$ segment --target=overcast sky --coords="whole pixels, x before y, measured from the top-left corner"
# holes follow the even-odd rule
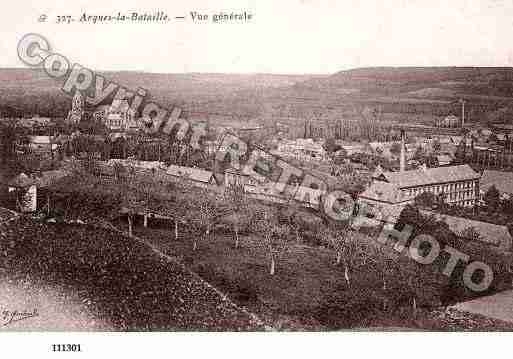
[[[111,70],[141,70],[155,72],[212,72],[331,73],[350,68],[372,66],[513,66],[513,0],[466,1],[462,0],[388,0],[382,1],[366,0],[222,0],[216,1],[114,0],[80,1],[56,0],[34,1],[16,0],[4,5],[0,17],[2,66],[23,67],[16,53],[17,42],[24,34],[32,32],[42,34],[49,40],[53,50],[66,56],[72,61],[94,69]],[[135,11],[150,12],[162,10],[172,16],[187,16],[185,20],[159,24],[55,24],[56,15],[70,15],[77,19],[84,13],[96,15]],[[193,24],[189,14],[190,10],[210,15],[221,12],[250,12],[255,16],[250,23],[238,24]],[[38,22],[38,17],[44,13],[49,19],[43,23]]]

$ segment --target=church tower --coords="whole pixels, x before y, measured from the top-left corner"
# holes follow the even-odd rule
[[[77,89],[76,91],[72,101],[72,107],[69,113],[68,114],[68,119],[67,117],[68,122],[75,123],[76,123],[80,122],[83,117],[84,111],[84,100],[82,94]]]

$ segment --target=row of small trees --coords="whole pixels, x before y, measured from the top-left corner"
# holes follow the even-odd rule
[[[235,250],[241,247],[241,233],[255,233],[261,238],[259,242],[268,254],[271,275],[275,274],[279,258],[295,243],[301,242],[303,234],[309,225],[302,216],[302,207],[294,201],[283,207],[267,206],[251,200],[247,197],[242,184],[235,183],[227,187],[221,194],[195,187],[186,178],[178,183],[164,184],[136,172],[134,167],[119,164],[115,165],[113,183],[108,190],[108,196],[119,199],[119,206],[116,210],[127,216],[129,236],[134,234],[134,221],[137,216],[143,216],[145,226],[148,218],[155,214],[170,219],[173,224],[172,232],[175,241],[179,238],[184,225],[191,235],[186,237],[192,241],[192,251],[196,251],[201,241],[209,240],[216,225],[221,223],[229,225],[233,233]],[[355,242],[351,237],[351,231],[347,223],[332,225],[327,225],[317,222],[315,224],[320,242],[334,249],[336,255],[335,264],[345,266],[345,276],[349,284],[351,262],[349,258],[354,251]],[[79,169],[75,169],[75,176],[83,181],[89,176],[94,183],[94,172],[88,161],[82,161]],[[68,179],[68,184],[75,181]],[[103,185],[104,192],[108,189]]]
[[[418,282],[417,277],[419,269],[407,261],[402,262],[390,255],[390,251],[378,245],[366,245],[348,222],[328,222],[320,220],[313,222],[311,217],[295,201],[281,207],[264,205],[251,200],[245,195],[243,186],[239,184],[230,185],[222,192],[216,193],[194,187],[186,180],[179,183],[164,184],[139,174],[130,166],[116,168],[112,185],[97,186],[101,183],[81,165],[76,171],[77,180],[68,180],[68,186],[72,191],[66,196],[68,205],[75,200],[85,199],[73,208],[74,213],[95,213],[96,217],[108,217],[113,218],[121,212],[128,217],[128,235],[134,235],[134,221],[137,216],[142,216],[147,225],[147,218],[154,214],[168,218],[172,224],[170,240],[174,241],[183,238],[191,242],[192,251],[196,252],[202,242],[213,240],[212,234],[218,224],[228,224],[233,234],[233,243],[234,251],[240,250],[242,243],[241,238],[243,234],[251,233],[259,239],[253,242],[268,254],[270,275],[275,275],[279,270],[280,258],[298,243],[303,243],[307,234],[316,237],[317,244],[333,249],[333,265],[342,266],[344,279],[349,288],[358,290],[362,283],[354,283],[354,275],[358,270],[377,271],[381,282],[381,288],[373,289],[383,293],[383,307],[387,308],[390,295],[394,296],[406,288],[413,307],[417,306]],[[78,187],[86,188],[83,196],[77,195],[76,191]],[[92,194],[100,190],[94,188],[103,188],[97,197]]]
[[[113,158],[135,158],[139,160],[150,161],[161,161],[170,164],[175,164],[187,166],[200,165],[204,165],[208,160],[207,155],[201,151],[193,149],[186,141],[175,141],[170,137],[154,138],[143,134],[133,135],[127,138],[120,137],[112,141],[108,135],[98,137],[86,134],[75,134],[63,142],[56,154],[61,158],[65,155],[79,157],[90,155],[106,160]]]

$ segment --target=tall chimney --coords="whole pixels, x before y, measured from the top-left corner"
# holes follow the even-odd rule
[[[465,101],[464,99],[460,99],[460,102],[462,106],[462,109],[461,107],[462,112],[461,117],[462,115],[461,125],[462,129],[464,127],[465,119]]]
[[[401,142],[400,161],[400,172],[404,172],[405,170],[405,131],[403,130],[401,130]]]

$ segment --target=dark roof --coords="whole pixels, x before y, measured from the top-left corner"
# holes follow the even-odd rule
[[[364,192],[359,195],[359,197],[388,203],[395,204],[407,201],[412,199],[414,197],[408,196],[395,185],[389,183],[378,181],[374,181]]]
[[[511,250],[512,238],[507,227],[503,225],[498,225],[486,222],[467,219],[467,218],[445,215],[428,211],[422,211],[422,213],[431,215],[434,214],[436,218],[448,224],[451,231],[458,235],[467,228],[471,227],[476,230],[480,237],[479,241],[488,244],[501,247],[506,250]]]
[[[51,170],[49,171],[45,171],[41,173],[41,176],[36,179],[37,183],[36,184],[40,187],[46,187],[63,178],[71,174],[67,171],[63,170]]]
[[[452,157],[446,154],[442,154],[437,156],[437,159],[439,163],[448,163],[452,162]]]
[[[30,177],[24,173],[22,173],[17,176],[8,182],[8,185],[15,187],[22,188],[29,187],[36,184],[37,181],[33,178]]]
[[[508,172],[492,170],[485,170],[481,178],[480,185],[481,189],[486,192],[490,187],[494,185],[500,193],[509,193],[513,194],[513,172]]]
[[[186,167],[182,166],[170,165],[167,169],[166,173],[173,176],[180,177],[184,177],[194,181],[208,183],[211,179],[213,175],[213,172],[197,168]]]
[[[20,174],[7,183],[13,187],[23,188],[35,185],[38,187],[46,187],[57,181],[71,174],[68,171],[59,169],[61,170],[54,170],[46,171],[42,172],[39,177],[31,177],[23,173]]]
[[[414,187],[434,184],[439,183],[447,183],[468,180],[479,179],[480,175],[473,170],[469,165],[459,165],[457,166],[439,167],[433,168],[412,170],[400,172],[386,172],[382,175],[386,182],[392,183],[396,185],[400,188]]]

